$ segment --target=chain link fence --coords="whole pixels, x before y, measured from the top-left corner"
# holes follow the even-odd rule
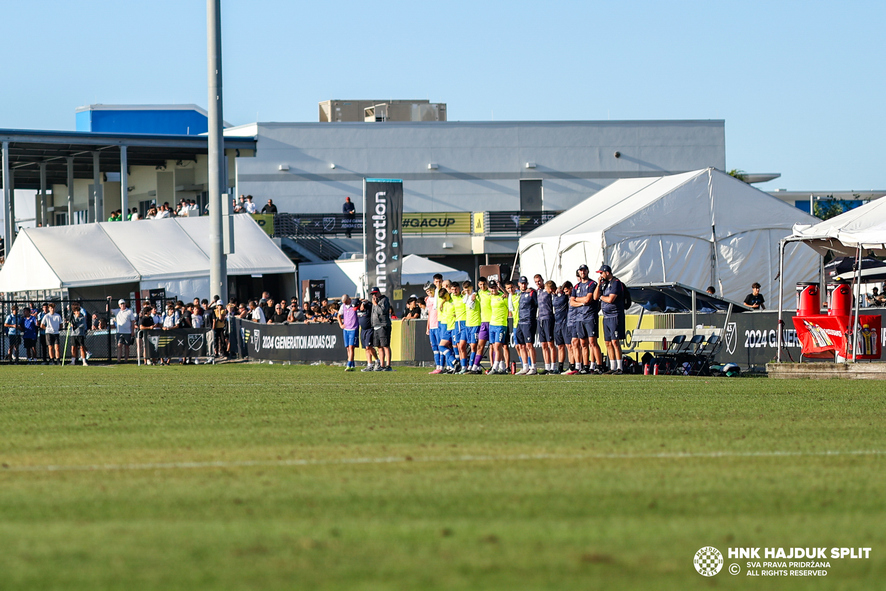
[[[58,341],[61,359],[72,360],[73,331],[72,327],[73,305],[78,304],[85,319],[86,334],[84,340],[88,361],[93,362],[114,362],[116,358],[116,330],[111,325],[112,313],[108,300],[0,300],[0,308],[4,325],[0,337],[1,363],[36,364],[50,364],[50,356],[46,331],[39,326],[45,314],[49,313],[51,303],[55,303],[55,312],[61,316]],[[36,319],[27,322],[28,316]]]

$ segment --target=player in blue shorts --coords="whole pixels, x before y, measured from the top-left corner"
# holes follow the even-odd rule
[[[338,322],[343,332],[344,345],[347,351],[347,363],[345,371],[356,371],[354,356],[357,341],[357,334],[359,326],[357,312],[356,308],[352,305],[352,301],[349,295],[346,294],[342,296],[342,303],[340,313],[338,317]]]

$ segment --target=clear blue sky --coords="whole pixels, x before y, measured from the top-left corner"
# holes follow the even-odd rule
[[[886,2],[730,2],[456,1],[427,3],[405,2],[299,2],[292,0],[222,0],[225,120],[235,124],[263,121],[317,121],[318,101],[334,98],[424,98],[448,104],[449,120],[725,119],[728,167],[753,172],[781,172],[783,178],[759,187],[769,190],[886,190],[884,81]],[[33,0],[4,3],[0,34],[6,48],[0,97],[0,128],[74,130],[74,109],[85,104],[194,103],[206,107],[206,3],[202,0]]]

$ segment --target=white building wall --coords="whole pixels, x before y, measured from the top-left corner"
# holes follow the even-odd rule
[[[562,210],[572,206],[619,178],[659,175],[713,167],[725,170],[725,128],[722,120],[701,121],[550,122],[335,123],[259,123],[227,130],[225,135],[257,134],[256,156],[237,159],[237,192],[254,195],[259,204],[271,197],[282,212],[318,213],[339,212],[345,196],[361,196],[363,177],[404,179],[405,210],[426,212],[515,210],[520,208],[520,179],[543,179],[545,209]],[[354,200],[359,211],[363,211],[360,198]],[[526,162],[535,163],[535,168],[526,169]],[[290,169],[279,171],[280,164]]]

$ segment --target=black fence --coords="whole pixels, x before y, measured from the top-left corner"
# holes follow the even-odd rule
[[[4,326],[0,335],[0,349],[2,349],[2,363],[36,364],[49,363],[50,359],[45,331],[37,329],[35,334],[33,327],[28,331],[23,319],[25,307],[30,310],[30,315],[35,316],[38,325],[48,307],[42,304],[51,302],[56,305],[56,312],[62,319],[59,334],[59,352],[66,361],[72,358],[72,341],[70,327],[73,303],[79,304],[86,319],[87,333],[85,339],[87,357],[90,361],[111,362],[116,359],[116,330],[111,325],[112,312],[108,300],[2,300],[0,304]],[[17,324],[17,328],[13,330],[6,324]],[[13,314],[13,306],[18,307],[17,316]],[[131,353],[134,358],[135,351],[134,346]],[[30,349],[25,345],[31,345],[33,340],[33,345]]]

